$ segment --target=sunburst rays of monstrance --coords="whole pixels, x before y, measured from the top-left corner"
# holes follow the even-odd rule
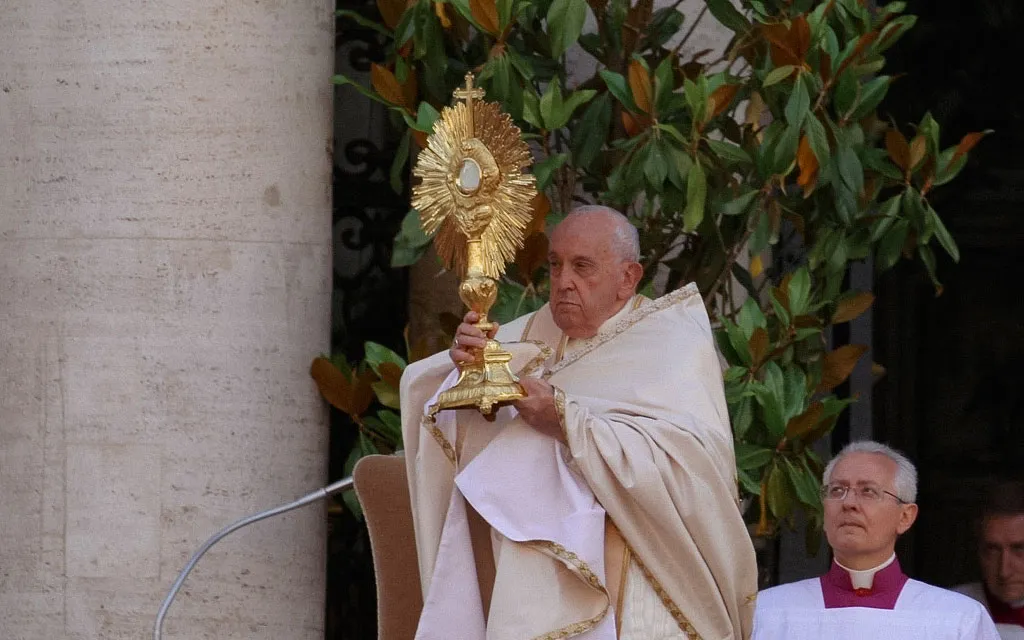
[[[536,193],[534,176],[521,171],[531,163],[532,156],[518,129],[497,104],[483,101],[484,91],[474,87],[472,74],[467,74],[465,87],[454,91],[455,105],[443,109],[412,172],[420,181],[413,189],[412,206],[419,211],[424,232],[434,236],[435,248],[445,266],[455,271],[461,278],[459,293],[463,302],[480,316],[476,326],[486,333],[495,326],[486,316],[497,297],[497,280],[523,243],[525,231],[533,215],[532,201]],[[440,394],[436,410],[475,407],[487,417],[493,418],[495,408],[526,395],[509,366],[512,356],[495,340],[489,339],[485,347],[474,355],[473,361],[459,364],[460,376],[455,385]]]

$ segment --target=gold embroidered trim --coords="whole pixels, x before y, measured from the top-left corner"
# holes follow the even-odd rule
[[[654,313],[670,307],[691,297],[700,295],[699,289],[693,282],[685,286],[646,304],[632,310],[624,317],[609,331],[600,333],[590,338],[582,339],[578,347],[565,359],[558,358],[555,363],[544,375],[545,379],[575,362],[592,351],[618,336],[646,317]],[[641,296],[637,296],[642,300],[647,300]]]
[[[701,637],[687,617],[682,612],[667,593],[658,581],[647,568],[636,554],[631,551],[633,559],[658,596],[661,600],[663,604],[675,620],[680,628],[689,640],[701,640]]]
[[[619,532],[619,536],[623,541],[624,546],[623,551],[623,557],[619,590],[617,597],[616,612],[616,637],[621,637],[621,627],[623,619],[625,591],[627,586],[629,562],[632,555],[630,547],[625,544],[625,540]]]
[[[453,465],[457,465],[457,458],[455,448],[436,424],[435,416],[438,410],[437,405],[432,405],[422,419],[421,426],[429,431],[435,440],[441,447],[447,458],[451,461]]]
[[[566,403],[564,390],[552,385],[554,402],[560,425],[561,431],[564,441],[568,445],[569,440],[567,429],[567,423],[565,413],[565,403]]]
[[[746,596],[744,604],[749,606],[755,604],[758,595],[755,591],[753,594]]]
[[[536,319],[537,314],[535,311],[529,318],[525,327],[521,335],[520,341],[526,341],[532,328],[535,319]]]
[[[569,339],[567,335],[563,333],[559,344],[557,350],[555,361],[556,364],[562,360]]]
[[[539,354],[529,361],[517,374],[517,376],[529,376],[548,360],[554,352],[552,348],[546,344],[540,341],[535,341],[523,340],[521,343],[533,344],[540,349]]]
[[[558,640],[582,634],[594,628],[608,613],[610,597],[605,587],[587,563],[580,558],[577,554],[554,542],[543,540],[537,540],[524,543],[536,548],[542,552],[549,553],[565,564],[576,570],[586,581],[593,588],[606,595],[606,604],[604,610],[594,617],[568,625],[559,629],[537,636],[531,640]]]

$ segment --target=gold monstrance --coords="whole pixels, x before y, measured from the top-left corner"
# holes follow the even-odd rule
[[[466,86],[453,92],[457,103],[443,109],[424,150],[420,154],[412,174],[422,180],[413,189],[412,206],[420,212],[422,227],[428,235],[434,234],[435,248],[446,268],[455,269],[461,279],[459,294],[463,302],[480,316],[476,326],[486,333],[494,327],[486,316],[497,297],[497,280],[523,243],[525,231],[532,217],[532,201],[536,193],[534,176],[520,171],[533,160],[529,148],[521,138],[521,132],[497,104],[483,101],[484,91],[474,87],[472,74],[466,74]],[[485,416],[491,416],[495,407],[522,397],[525,393],[508,366],[512,356],[491,338],[471,362],[459,364],[460,374],[457,384],[440,395],[437,409],[448,409],[476,406]]]

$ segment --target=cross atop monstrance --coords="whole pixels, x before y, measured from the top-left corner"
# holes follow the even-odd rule
[[[464,100],[465,102],[468,114],[468,132],[471,137],[475,135],[474,120],[474,107],[473,103],[474,99],[483,99],[485,96],[485,92],[482,88],[474,87],[474,77],[472,73],[467,73],[465,77],[465,88],[456,89],[453,93],[454,98]]]
[[[533,199],[536,193],[534,176],[521,170],[531,164],[532,156],[518,129],[497,103],[484,101],[485,90],[475,86],[473,73],[465,75],[465,86],[452,92],[456,103],[443,109],[412,172],[421,182],[413,187],[412,206],[419,211],[424,232],[433,236],[438,255],[447,268],[455,270],[461,278],[459,293],[464,303],[479,315],[478,327],[485,333],[496,326],[486,316],[497,297],[498,280],[523,243],[525,231],[533,216]],[[434,410],[474,406],[486,416],[492,416],[495,407],[522,397],[523,391],[509,368],[510,354],[494,339],[470,361],[459,364],[460,376],[456,384],[441,394]]]

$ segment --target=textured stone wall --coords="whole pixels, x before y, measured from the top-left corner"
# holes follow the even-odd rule
[[[9,640],[148,638],[161,600],[187,558],[206,537],[235,519],[305,493],[325,483],[327,416],[307,373],[310,359],[329,348],[331,75],[333,58],[333,3],[325,0],[8,0],[0,13],[0,437],[0,637]],[[322,637],[325,524],[321,505],[244,528],[215,547],[193,573],[168,616],[165,638],[308,640]]]

